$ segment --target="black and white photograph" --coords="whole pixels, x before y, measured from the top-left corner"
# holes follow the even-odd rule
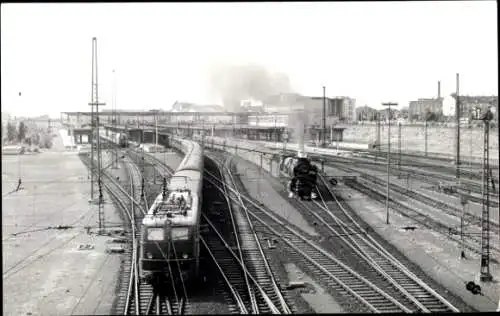
[[[95,315],[449,313],[500,312],[500,257],[498,63],[497,1],[197,2],[1,3],[1,125],[3,315]]]

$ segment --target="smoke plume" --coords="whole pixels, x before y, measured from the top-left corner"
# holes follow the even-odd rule
[[[227,111],[238,111],[240,107],[240,101],[245,99],[264,100],[271,95],[282,93],[288,93],[292,92],[290,81],[287,75],[282,73],[271,73],[262,66],[254,64],[246,64],[248,65],[216,66],[210,71],[210,88],[215,97],[220,98],[224,106]]]
[[[291,142],[297,142],[298,148],[298,152],[304,152],[306,133],[305,129],[308,124],[308,115],[302,109],[290,116],[289,121],[289,126],[293,129],[291,137]]]

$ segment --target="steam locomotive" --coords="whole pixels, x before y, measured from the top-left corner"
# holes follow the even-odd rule
[[[316,183],[317,185],[318,168],[313,164],[309,160],[304,152],[299,151],[297,156],[283,156],[280,162],[280,170],[282,174],[290,179],[287,185],[290,198],[297,196],[302,200],[309,200],[318,198]]]

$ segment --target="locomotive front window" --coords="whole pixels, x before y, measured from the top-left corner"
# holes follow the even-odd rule
[[[164,240],[164,232],[163,228],[148,228],[147,231],[147,239],[149,240],[156,241],[160,241]]]
[[[171,229],[171,236],[172,240],[187,240],[189,239],[188,228],[186,227],[176,227]]]

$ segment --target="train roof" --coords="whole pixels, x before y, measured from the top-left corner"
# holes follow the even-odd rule
[[[147,226],[163,226],[169,221],[172,225],[179,226],[187,226],[194,225],[197,221],[201,210],[199,210],[199,202],[202,192],[202,173],[198,171],[188,170],[183,170],[175,173],[175,175],[169,179],[169,183],[167,185],[167,198],[164,198],[162,192],[158,195],[143,221],[143,224]],[[185,215],[180,213],[173,216],[170,215],[177,212],[170,212],[169,210],[174,208],[167,200],[173,196],[180,197],[182,196],[186,201],[190,202],[190,207],[186,211]]]
[[[184,194],[177,192],[167,192],[168,197],[164,197],[162,193],[158,194],[153,204],[146,215],[143,219],[142,224],[146,226],[154,226],[154,227],[170,225],[175,226],[192,226],[196,224],[198,220],[200,212],[199,205],[199,196],[196,194],[191,194],[190,207],[185,210],[185,212],[180,212],[178,207],[170,201],[174,194],[178,196],[183,196],[186,200],[187,192]]]

